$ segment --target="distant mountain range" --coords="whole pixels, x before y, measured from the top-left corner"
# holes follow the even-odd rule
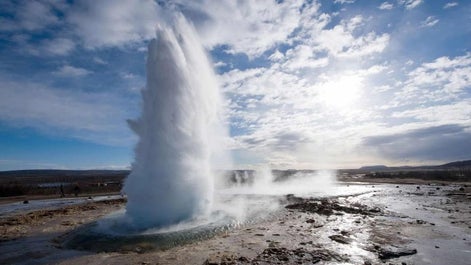
[[[66,170],[44,169],[32,169],[28,170],[0,171],[0,178],[5,177],[13,177],[23,179],[33,179],[39,177],[57,178],[58,179],[70,177],[80,177],[84,178],[92,176],[106,179],[125,178],[130,172],[130,170]],[[413,171],[436,170],[466,169],[471,170],[471,160],[466,160],[464,161],[457,161],[439,165],[409,166],[405,166],[389,167],[385,165],[378,165],[364,166],[358,169],[351,169],[357,171],[371,172],[373,171],[377,172],[390,171]],[[287,173],[292,173],[299,172],[299,170],[272,170],[273,174],[278,175],[283,175]],[[313,170],[300,170],[310,172]]]
[[[411,171],[434,170],[439,170],[462,169],[471,169],[471,160],[465,160],[463,161],[457,161],[444,164],[440,165],[435,165],[429,166],[431,165],[417,166],[405,166],[389,167],[384,165],[380,165],[364,166],[357,170],[364,171],[375,171],[379,172],[386,171]]]
[[[4,171],[0,171],[0,177],[5,176],[10,176],[26,177],[24,178],[39,176],[37,175],[46,176],[66,177],[71,176],[88,176],[92,175],[97,176],[116,176],[125,175],[129,174],[130,170],[68,170],[46,169],[29,169],[27,170],[20,170]]]

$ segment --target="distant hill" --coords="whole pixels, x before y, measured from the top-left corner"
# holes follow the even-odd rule
[[[373,166],[364,166],[358,169],[342,170],[339,171],[344,180],[351,180],[348,176],[355,176],[357,180],[359,178],[370,181],[375,180],[401,179],[435,181],[448,181],[471,182],[471,160],[467,160],[465,161],[457,161],[439,165],[407,166],[390,167],[381,165]]]
[[[390,168],[384,165],[374,165],[372,166],[364,166],[359,169],[359,170],[368,171],[377,171],[386,170]]]
[[[358,171],[368,171],[370,172],[375,171],[379,172],[394,171],[410,171],[437,170],[460,169],[471,169],[471,160],[466,160],[462,161],[457,161],[444,164],[440,165],[434,165],[412,166],[404,166],[390,167],[383,165],[364,166],[359,168]]]
[[[97,176],[101,176],[118,175],[129,174],[130,170],[67,170],[45,169],[32,169],[28,170],[20,170],[4,171],[0,171],[0,177],[8,176],[9,177],[15,176],[15,177],[19,176],[24,177],[42,177],[46,176],[55,177],[80,176],[88,176],[92,175]]]
[[[120,182],[131,172],[128,170],[63,170],[43,169],[38,170],[24,170],[4,171],[0,171],[0,184],[15,183],[22,183],[35,184],[53,182],[88,182],[92,183],[99,182]]]
[[[6,171],[0,172],[0,197],[32,195],[43,195],[60,196],[59,187],[62,187],[64,193],[69,195],[75,193],[75,187],[78,187],[80,192],[84,194],[106,194],[117,193],[121,190],[123,181],[130,171],[128,170],[55,170],[48,169],[44,170],[24,170]]]
[[[444,164],[439,167],[448,168],[471,168],[471,160],[463,160],[465,161],[460,161],[452,162],[445,164]]]

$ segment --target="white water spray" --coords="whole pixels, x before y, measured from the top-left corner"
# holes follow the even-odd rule
[[[222,100],[212,68],[194,29],[182,16],[176,16],[172,28],[162,28],[157,31],[157,39],[151,41],[148,48],[147,69],[147,84],[142,93],[143,100],[142,113],[138,120],[129,122],[131,127],[140,138],[135,150],[135,160],[132,166],[132,171],[126,180],[124,190],[129,198],[126,207],[126,216],[130,218],[132,225],[138,228],[161,227],[176,223],[209,213],[213,198],[213,170],[211,163],[213,156],[221,153],[216,151],[221,145],[222,134],[221,107]]]

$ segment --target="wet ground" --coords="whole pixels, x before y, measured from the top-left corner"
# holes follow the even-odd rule
[[[16,215],[36,210],[55,209],[73,205],[82,204],[97,201],[111,200],[121,198],[121,195],[102,195],[104,196],[82,197],[74,197],[58,198],[48,199],[26,200],[19,200],[15,202],[6,203],[0,204],[0,216],[4,217]]]
[[[109,204],[94,202],[57,208],[50,211],[37,212],[29,217],[23,212],[0,218],[0,229],[3,239],[0,243],[0,264],[212,264],[468,264],[471,259],[471,189],[462,185],[451,185],[355,184],[342,184],[343,191],[332,197],[282,196],[277,199],[278,208],[270,210],[271,214],[252,222],[246,222],[241,225],[219,233],[208,239],[196,241],[164,250],[157,250],[144,241],[127,248],[118,248],[112,252],[82,251],[64,248],[64,238],[105,215],[122,208],[125,204],[118,201]]]

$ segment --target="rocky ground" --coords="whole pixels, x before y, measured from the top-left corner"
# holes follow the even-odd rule
[[[165,250],[154,250],[145,243],[113,252],[99,253],[65,249],[62,239],[70,232],[124,206],[124,200],[115,200],[104,202],[94,202],[57,209],[38,211],[0,218],[0,264],[468,264],[471,259],[471,191],[470,186],[450,184],[431,185],[379,184],[368,184],[366,190],[360,194],[330,198],[302,198],[290,195],[283,199],[284,205],[270,218],[221,233],[209,239],[199,241]]]

